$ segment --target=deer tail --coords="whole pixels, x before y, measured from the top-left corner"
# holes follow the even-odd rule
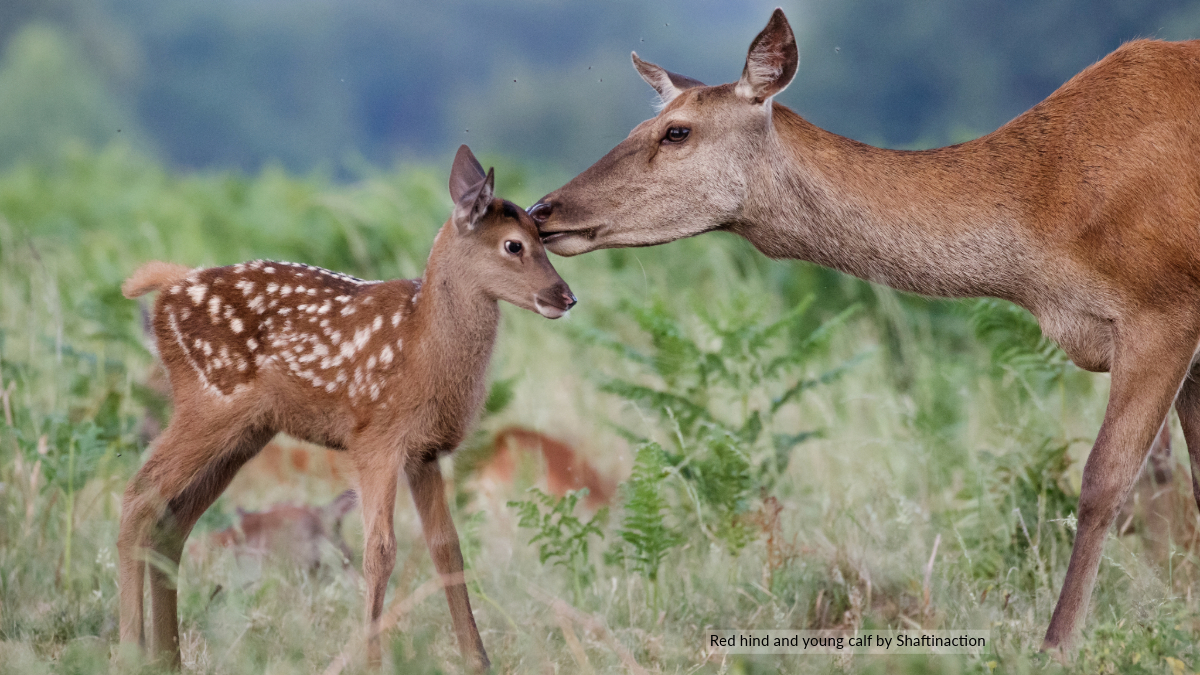
[[[151,261],[141,266],[122,284],[121,289],[124,296],[130,299],[139,297],[149,292],[154,291],[181,280],[192,271],[185,266],[159,261]]]

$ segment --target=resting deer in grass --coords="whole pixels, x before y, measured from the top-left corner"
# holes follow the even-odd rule
[[[1191,456],[1194,491],[1200,504],[1200,369],[1194,369],[1200,335],[1200,42],[1132,41],[1076,76],[1045,100],[991,134],[962,144],[923,152],[877,149],[820,129],[772,99],[788,85],[799,66],[796,42],[784,14],[778,8],[751,46],[739,81],[710,87],[632,56],[635,68],[660,95],[664,107],[601,160],[530,208],[547,249],[564,256],[605,248],[654,245],[719,229],[741,235],[769,257],[803,259],[909,292],[948,297],[994,296],[1026,307],[1080,368],[1112,374],[1105,420],[1084,469],[1075,544],[1061,594],[1044,640],[1044,648],[1067,647],[1086,612],[1106,535],[1172,403],[1176,404]]]
[[[407,478],[433,561],[444,583],[455,631],[464,655],[480,669],[489,665],[470,607],[457,535],[449,512],[437,458],[458,446],[483,400],[486,370],[497,331],[500,299],[552,319],[562,317],[577,301],[548,260],[531,218],[512,203],[493,197],[493,172],[485,173],[466,146],[460,147],[449,180],[454,214],[437,234],[423,279],[369,282],[301,264],[258,261],[226,267],[193,270],[161,262],[147,263],[125,282],[122,291],[130,299],[158,289],[153,321],[158,352],[170,376],[175,412],[149,459],[129,484],[124,497],[119,535],[121,640],[129,644],[143,641],[143,584],[148,554],[177,566],[188,532],[243,465],[279,432],[348,452],[357,470],[365,533],[363,565],[367,591],[368,664],[379,666],[381,653],[376,628],[397,552],[392,517],[400,472]],[[151,650],[179,664],[175,591],[158,563],[150,565]]]
[[[314,573],[321,567],[324,548],[328,545],[338,550],[346,565],[353,557],[341,534],[342,519],[358,503],[354,490],[347,490],[325,506],[283,503],[274,505],[261,512],[246,511],[238,507],[236,523],[211,535],[209,541],[212,545],[234,549],[239,556],[247,555],[260,559],[272,556],[287,560],[297,567]]]

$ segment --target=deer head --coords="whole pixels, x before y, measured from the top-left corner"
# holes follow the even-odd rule
[[[550,263],[532,218],[512,203],[494,196],[494,173],[490,169],[486,174],[467,146],[463,144],[456,155],[449,182],[450,191],[455,204],[450,224],[439,236],[446,236],[446,230],[451,230],[452,258],[472,271],[463,278],[471,278],[485,294],[553,319],[561,318],[578,301]]]
[[[635,68],[658,93],[663,107],[657,116],[639,125],[606,156],[558,190],[546,196],[529,210],[547,247],[556,254],[568,256],[603,248],[657,245],[738,223],[756,173],[769,169],[768,152],[779,152],[772,121],[772,97],[785,89],[797,70],[798,56],[794,35],[782,11],[776,8],[767,26],[751,44],[740,81],[711,87],[632,56]]]

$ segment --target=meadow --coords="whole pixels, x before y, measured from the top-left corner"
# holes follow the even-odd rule
[[[1075,656],[1065,664],[1037,653],[1070,553],[1081,466],[1102,419],[1108,378],[1076,370],[1021,310],[993,300],[938,301],[907,296],[801,263],[770,261],[733,236],[713,234],[650,249],[605,251],[553,262],[582,302],[558,323],[507,306],[491,371],[492,391],[476,433],[443,467],[454,484],[452,507],[464,547],[477,621],[497,673],[1191,673],[1198,669],[1198,517],[1177,425],[1173,481],[1161,487],[1144,480],[1107,543],[1089,619]],[[180,173],[119,145],[6,168],[0,179],[0,674],[159,672],[117,648],[116,536],[121,493],[169,412],[142,329],[140,306],[120,296],[120,281],[149,258],[206,266],[262,258],[307,262],[367,278],[419,277],[433,236],[450,211],[447,166],[360,167],[351,181],[268,167],[258,173]],[[363,596],[359,578],[332,559],[316,574],[281,559],[254,566],[204,538],[232,522],[236,508],[259,509],[281,501],[323,503],[345,488],[345,480],[262,481],[240,479],[203,519],[178,574],[184,672],[219,674],[336,672],[361,672]],[[990,629],[993,645],[981,657],[721,657],[703,649],[706,629],[828,628]],[[388,600],[398,619],[385,641],[385,673],[449,673],[463,667],[409,497],[400,495],[397,510],[399,557]],[[525,460],[512,483],[483,489],[476,476],[496,431],[516,424],[568,441],[602,472],[624,482],[612,505],[592,513],[578,497],[546,497],[536,461]],[[493,156],[498,194],[527,205],[568,178]],[[345,522],[351,552],[361,548],[357,510]]]

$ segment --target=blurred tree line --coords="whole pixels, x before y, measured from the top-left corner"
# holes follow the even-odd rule
[[[738,77],[746,48],[778,0],[679,0],[586,2],[447,0],[435,3],[397,0],[7,0],[0,4],[0,166],[52,157],[67,142],[101,146],[120,139],[175,166],[256,169],[274,160],[293,170],[344,170],[359,164],[387,165],[402,159],[443,159],[460,143],[573,171],[586,167],[652,112],[653,95],[628,64],[629,52],[714,84]],[[895,147],[925,147],[959,141],[990,131],[1041,99],[1081,69],[1132,37],[1186,38],[1200,36],[1200,4],[1174,0],[1132,3],[1115,0],[932,0],[906,4],[880,0],[810,0],[781,2],[799,36],[802,63],[797,79],[781,99],[821,126],[866,142]]]

